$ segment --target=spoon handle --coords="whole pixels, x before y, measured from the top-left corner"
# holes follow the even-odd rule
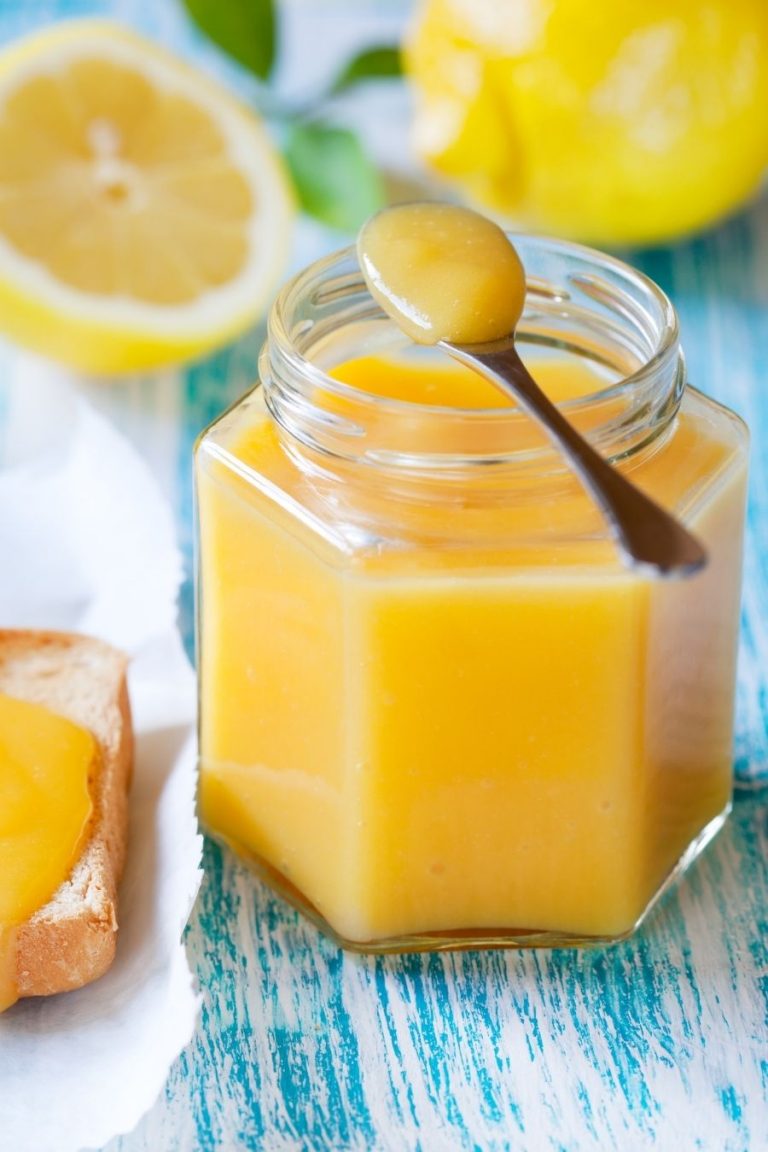
[[[531,376],[519,356],[512,339],[482,345],[458,345],[442,340],[441,345],[452,356],[489,379],[501,390],[514,398],[527,413],[543,427],[605,515],[626,563],[631,566],[650,569],[653,573],[668,576],[690,575],[706,565],[707,553],[700,543],[681,523],[643,493],[597,453],[548,398]]]

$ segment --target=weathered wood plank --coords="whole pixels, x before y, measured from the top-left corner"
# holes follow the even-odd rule
[[[273,896],[230,855],[209,844],[204,889],[189,935],[190,951],[209,998],[201,1030],[170,1078],[165,1097],[132,1138],[114,1145],[126,1152],[175,1148],[466,1149],[702,1149],[735,1152],[768,1147],[768,881],[766,877],[768,797],[742,796],[726,829],[632,943],[601,951],[481,952],[377,958],[343,954]]]

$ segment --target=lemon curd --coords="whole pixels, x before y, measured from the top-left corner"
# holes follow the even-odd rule
[[[480,343],[503,338],[513,331],[522,312],[525,295],[525,275],[517,253],[500,227],[481,215],[462,207],[430,201],[393,206],[373,216],[360,231],[357,248],[360,263],[372,295],[414,341],[431,345],[445,339],[461,343]]]
[[[719,827],[728,808],[746,463],[746,431],[734,416],[685,385],[674,314],[660,291],[619,262],[554,241],[521,238],[516,242],[529,274],[528,302],[518,328],[521,351],[537,379],[576,424],[643,489],[685,521],[709,549],[708,567],[689,581],[656,581],[624,568],[599,513],[540,430],[489,384],[431,349],[413,349],[374,307],[347,252],[309,270],[286,287],[273,312],[259,387],[202,436],[196,458],[199,521],[200,813],[205,826],[249,859],[266,879],[347,946],[371,950],[612,940],[632,932],[662,890]]]
[[[97,752],[93,734],[40,705],[0,694],[0,899],[0,1012],[17,1000],[15,953],[17,928],[45,905],[68,875],[79,854],[92,812],[89,779]]]

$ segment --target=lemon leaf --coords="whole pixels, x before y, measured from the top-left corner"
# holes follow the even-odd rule
[[[194,22],[208,38],[231,57],[261,80],[266,80],[271,73],[276,53],[276,24],[274,0],[186,0],[182,1],[187,12]]]
[[[385,202],[384,186],[380,174],[355,134],[347,129],[314,121],[298,123],[291,128],[285,147],[285,155],[303,211],[324,223],[344,231],[354,231]]]
[[[402,75],[402,61],[399,47],[394,45],[380,45],[365,49],[346,63],[330,88],[330,95],[336,95],[364,81],[396,78]]]

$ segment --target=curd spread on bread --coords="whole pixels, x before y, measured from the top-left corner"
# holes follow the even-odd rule
[[[92,812],[89,778],[99,751],[92,733],[40,705],[0,694],[0,1012],[17,1000],[15,972],[15,938],[19,927],[49,900],[69,874],[82,849]]]

